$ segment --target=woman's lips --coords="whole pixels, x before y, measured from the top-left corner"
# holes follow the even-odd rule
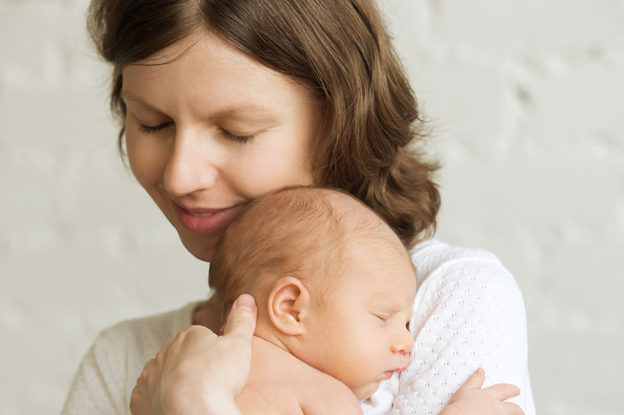
[[[236,205],[228,208],[220,209],[198,209],[188,210],[173,202],[174,209],[178,220],[181,225],[190,232],[199,233],[209,233],[224,229],[229,223],[233,221],[240,211],[243,205]]]

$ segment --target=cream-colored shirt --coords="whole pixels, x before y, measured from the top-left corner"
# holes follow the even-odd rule
[[[487,252],[450,246],[433,239],[417,245],[411,252],[420,282],[414,305],[414,316],[410,324],[415,340],[410,364],[406,370],[383,383],[373,397],[361,403],[365,415],[390,414],[434,415],[438,413],[446,404],[451,396],[477,367],[484,367],[486,374],[486,386],[496,383],[513,383],[521,389],[521,395],[511,400],[521,406],[526,415],[534,415],[535,411],[528,373],[526,319],[522,296],[514,279],[494,255]],[[191,324],[193,311],[197,303],[191,303],[177,310],[157,315],[122,322],[101,332],[83,359],[67,396],[62,415],[87,414],[125,415],[130,413],[128,405],[132,389],[145,363],[154,356],[163,343]]]

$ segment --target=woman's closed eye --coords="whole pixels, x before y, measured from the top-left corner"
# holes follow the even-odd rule
[[[140,130],[145,133],[148,134],[153,134],[162,130],[168,127],[174,123],[172,121],[168,121],[155,126],[143,125],[145,124],[140,124]]]
[[[251,134],[252,135],[238,135],[234,134],[223,128],[220,128],[221,131],[226,138],[231,141],[237,142],[242,144],[247,143],[251,141],[255,138],[255,135]]]
[[[246,143],[252,141],[255,137],[255,135],[237,135],[230,132],[222,128],[220,129],[225,138],[229,140],[240,143]],[[167,122],[153,126],[142,124],[140,124],[140,130],[144,133],[149,134],[153,134],[158,132],[167,128],[174,123],[171,121]]]

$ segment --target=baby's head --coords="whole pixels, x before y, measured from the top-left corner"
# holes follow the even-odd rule
[[[254,295],[258,304],[257,335],[287,350],[306,363],[337,378],[351,388],[358,398],[363,399],[373,394],[381,381],[406,366],[413,340],[406,327],[410,317],[416,288],[416,275],[408,253],[392,230],[376,214],[357,199],[343,192],[321,188],[297,187],[282,190],[251,202],[225,232],[217,248],[210,270],[210,283],[226,311],[241,292]]]

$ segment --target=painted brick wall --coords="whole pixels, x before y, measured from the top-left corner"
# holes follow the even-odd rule
[[[448,242],[493,250],[514,274],[524,292],[529,321],[530,361],[538,413],[551,415],[623,414],[621,397],[624,341],[624,273],[618,261],[624,255],[624,44],[624,0],[383,0],[381,6],[435,136],[430,148],[445,164],[439,176],[444,201],[438,236]],[[83,21],[87,0],[0,0],[0,251],[0,414],[57,414],[78,362],[99,330],[122,319],[169,309],[206,295],[207,266],[187,254],[168,225],[119,160],[115,145],[116,128],[109,115],[106,98],[108,72],[87,43]]]

